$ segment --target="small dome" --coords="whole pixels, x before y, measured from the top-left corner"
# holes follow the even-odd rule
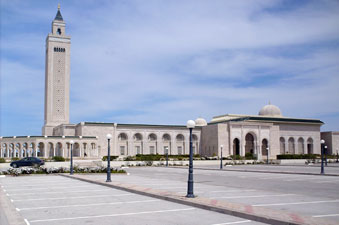
[[[208,125],[207,124],[207,123],[205,119],[201,118],[197,118],[195,121],[196,126],[200,127]]]
[[[274,105],[268,104],[269,105],[265,105],[259,112],[259,115],[262,116],[269,116],[282,117],[282,115],[281,111],[278,107]]]

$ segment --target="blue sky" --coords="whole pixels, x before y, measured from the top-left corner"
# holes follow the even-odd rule
[[[43,0],[1,0],[1,72],[0,89],[1,101],[0,136],[40,135],[43,124],[45,40],[57,11],[57,3],[61,3],[61,12],[66,24],[66,33],[72,37],[71,56],[71,87],[70,122],[75,123],[86,121],[161,124],[185,124],[188,119],[203,117],[209,122],[213,116],[227,113],[256,115],[262,107],[270,101],[281,109],[284,116],[303,118],[316,118],[326,122],[321,130],[339,130],[339,2],[334,0],[298,1],[261,0],[213,1],[160,1],[140,1],[69,0],[65,1]]]

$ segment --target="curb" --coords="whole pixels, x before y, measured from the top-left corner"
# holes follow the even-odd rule
[[[168,191],[162,191],[150,188],[141,187],[136,185],[128,185],[116,182],[109,182],[92,180],[84,175],[72,175],[60,174],[58,175],[86,182],[126,191],[137,194],[186,205],[198,208],[217,212],[259,222],[278,225],[299,225],[303,224],[316,225],[335,225],[334,221],[330,221],[297,214],[284,211],[260,207],[256,207],[249,205],[233,203],[200,197],[192,198],[187,198],[184,196]]]

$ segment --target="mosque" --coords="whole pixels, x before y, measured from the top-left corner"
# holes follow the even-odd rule
[[[1,157],[9,158],[14,157],[36,156],[46,158],[56,156],[70,157],[71,142],[73,144],[73,156],[82,159],[91,159],[100,158],[107,154],[108,142],[105,135],[111,134],[111,154],[122,157],[140,154],[161,154],[180,155],[189,153],[189,131],[185,125],[122,124],[118,123],[82,122],[75,124],[70,124],[69,117],[70,73],[70,57],[71,37],[66,34],[66,24],[58,7],[56,16],[52,23],[52,30],[46,37],[45,86],[44,123],[41,136],[24,136],[0,137]],[[277,106],[269,104],[260,109],[258,115],[248,115],[228,114],[216,116],[208,123],[202,118],[196,118],[192,137],[194,154],[199,154],[203,156],[222,156],[238,155],[243,156],[247,153],[254,153],[260,159],[268,157],[274,160],[278,154],[320,154],[320,143],[321,135],[320,128],[324,123],[317,119],[308,119],[284,117]],[[335,134],[338,141],[339,134]],[[333,145],[339,146],[339,142]]]

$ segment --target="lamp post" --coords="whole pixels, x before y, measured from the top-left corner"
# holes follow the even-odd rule
[[[110,160],[110,140],[112,137],[112,135],[111,134],[107,134],[106,137],[108,141],[108,148],[107,163],[107,178],[106,182],[111,182],[111,175]]]
[[[165,147],[166,153],[166,167],[168,167],[168,147],[167,146]]]
[[[337,150],[336,159],[336,163],[338,163],[339,162],[338,158],[339,152],[339,150]]]
[[[74,141],[72,140],[70,141],[71,153],[70,168],[70,175],[73,175],[73,147]]]
[[[325,166],[327,166],[327,146],[324,146],[325,152],[324,150],[325,162]]]
[[[321,140],[321,174],[324,174],[324,147],[325,141],[323,140]]]
[[[267,166],[269,163],[269,147],[266,148],[267,152]]]
[[[189,166],[188,184],[188,188],[186,197],[189,198],[194,198],[193,189],[193,156],[192,139],[192,131],[195,126],[195,122],[192,120],[188,120],[187,123],[187,128],[189,129],[190,133],[190,149]]]
[[[221,145],[220,147],[221,149],[221,153],[220,164],[220,168],[222,171],[223,167],[223,145]]]

